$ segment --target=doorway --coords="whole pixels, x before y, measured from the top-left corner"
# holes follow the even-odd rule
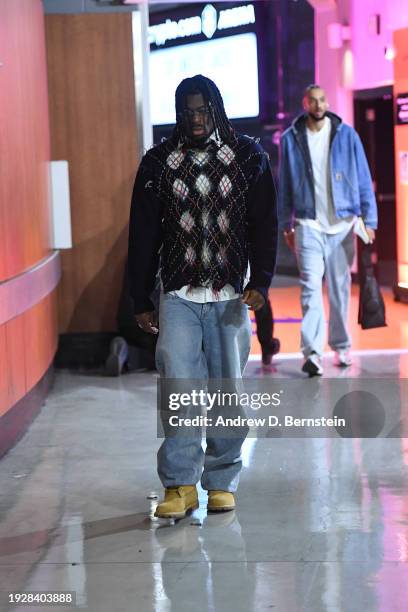
[[[354,93],[354,109],[355,127],[360,136],[364,146],[372,175],[378,208],[378,230],[376,234],[376,241],[377,273],[380,284],[394,286],[397,279],[396,219],[395,173],[393,103],[392,87],[384,87],[379,89],[359,91]]]

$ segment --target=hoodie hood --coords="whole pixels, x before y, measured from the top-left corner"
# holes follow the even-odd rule
[[[302,113],[294,119],[291,125],[292,128],[295,133],[305,131],[306,123],[308,115],[306,113]],[[332,124],[332,129],[337,130],[342,126],[342,119],[336,114],[327,110],[326,115],[330,120]]]

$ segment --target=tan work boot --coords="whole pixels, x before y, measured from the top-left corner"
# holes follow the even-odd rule
[[[235,507],[235,503],[234,494],[230,492],[226,491],[218,490],[209,490],[208,493],[208,501],[207,510],[214,512],[220,512],[233,510]]]
[[[165,499],[157,507],[155,513],[155,517],[180,519],[185,517],[188,511],[193,510],[199,507],[199,504],[197,490],[195,485],[183,485],[183,486],[167,488],[165,490]]]

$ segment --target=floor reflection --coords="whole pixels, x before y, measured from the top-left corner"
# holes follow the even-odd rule
[[[234,511],[220,514],[205,516],[201,525],[191,525],[187,519],[176,526],[161,525],[156,529],[155,536],[163,551],[159,580],[158,593],[163,586],[163,590],[170,603],[170,610],[174,612],[191,611],[192,609],[214,611],[228,609],[229,601],[231,610],[246,612],[254,608],[255,577],[253,572],[246,562],[245,545],[237,515]],[[231,563],[218,560],[220,549],[221,545],[226,558],[235,560]],[[194,552],[194,562],[182,562]]]

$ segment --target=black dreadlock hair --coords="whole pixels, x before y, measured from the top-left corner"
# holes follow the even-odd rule
[[[186,137],[183,126],[182,115],[185,109],[187,96],[197,94],[202,94],[204,101],[209,107],[216,136],[225,142],[230,142],[236,138],[234,130],[226,115],[223,100],[219,90],[212,80],[202,75],[198,74],[190,78],[187,78],[180,82],[176,90],[175,96],[176,114],[176,126],[173,133],[173,137],[178,140],[185,141]]]

